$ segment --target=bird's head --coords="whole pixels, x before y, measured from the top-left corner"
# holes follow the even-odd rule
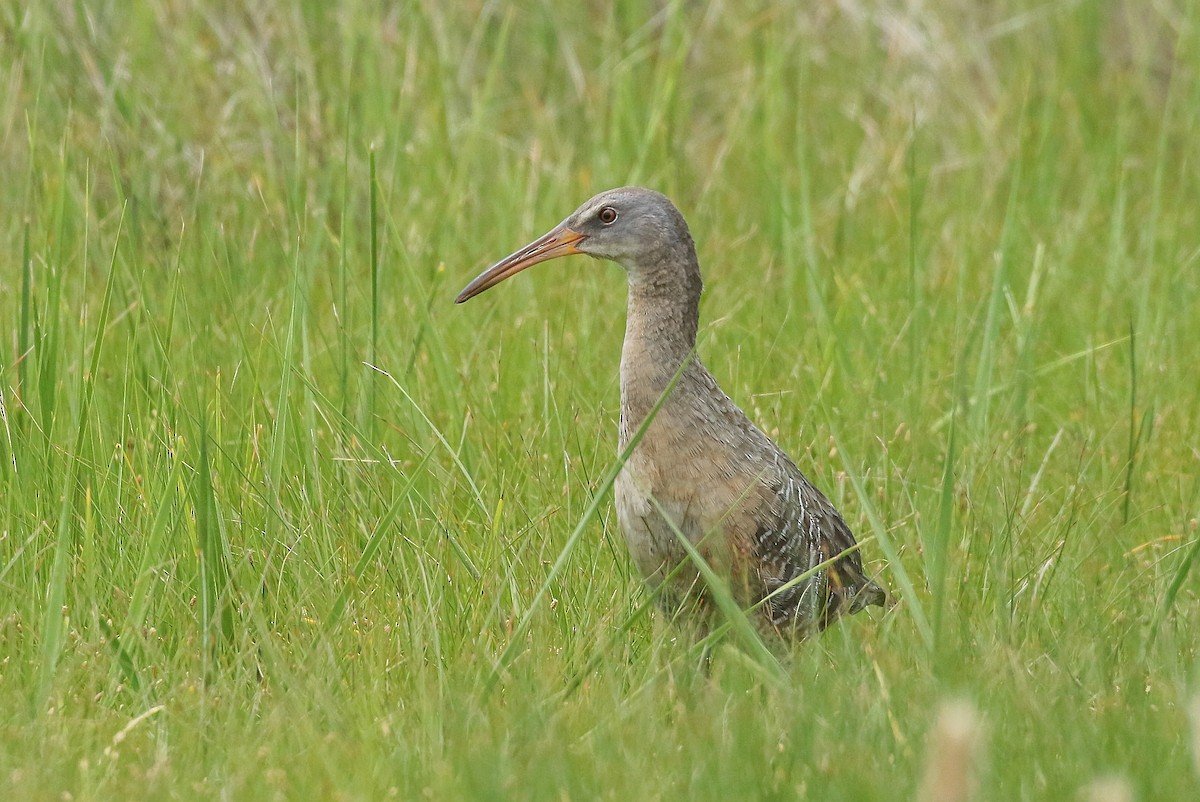
[[[549,232],[485,270],[457,296],[456,303],[461,303],[481,293],[509,277],[537,263],[572,254],[586,254],[620,263],[633,277],[665,261],[670,254],[682,248],[694,263],[694,249],[689,231],[682,216],[667,197],[658,192],[638,187],[623,187],[596,194]]]

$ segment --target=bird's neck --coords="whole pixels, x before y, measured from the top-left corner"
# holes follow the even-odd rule
[[[626,331],[621,359],[621,442],[623,448],[686,360],[689,364],[684,373],[700,365],[695,353],[702,285],[694,249],[688,244],[684,254],[669,255],[656,263],[629,270],[629,288]]]

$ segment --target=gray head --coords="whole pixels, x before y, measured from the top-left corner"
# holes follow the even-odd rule
[[[683,217],[669,199],[659,192],[639,187],[622,187],[601,192],[587,201],[551,231],[487,269],[468,285],[455,300],[462,303],[518,272],[540,262],[571,254],[586,254],[620,263],[629,273],[631,281],[658,280],[658,273],[683,271],[686,284],[699,295],[699,275],[693,242]]]
[[[620,263],[628,269],[635,270],[667,252],[692,247],[692,241],[686,222],[678,210],[666,196],[656,191],[639,187],[624,187],[599,193],[581,206],[564,221],[563,225],[585,236],[576,246],[581,252]]]

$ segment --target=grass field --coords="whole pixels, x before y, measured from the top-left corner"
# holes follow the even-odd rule
[[[4,800],[229,799],[937,799],[929,777],[972,759],[980,800],[1200,799],[1200,4],[1192,0],[724,2],[291,4],[48,2],[0,4],[0,796]],[[854,617],[785,658],[781,675],[731,637],[703,672],[695,645],[655,619],[621,541],[604,478],[614,464],[625,281],[618,267],[581,258],[539,266],[462,308],[451,299],[481,269],[554,224],[597,189],[640,182],[672,195],[691,223],[706,275],[700,353],[725,388],[834,500],[863,540],[867,567],[900,601],[895,608]],[[945,705],[969,710],[964,746],[931,734]]]

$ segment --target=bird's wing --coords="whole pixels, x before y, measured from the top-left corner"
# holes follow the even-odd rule
[[[857,544],[851,530],[829,500],[807,480],[787,456],[777,451],[773,475],[767,477],[767,497],[753,544],[760,572],[759,580],[766,607],[775,626],[782,628],[824,628],[842,613],[852,613],[872,604],[884,604],[884,592],[864,574],[861,559],[857,551],[847,554],[809,578],[795,582],[796,578]]]

